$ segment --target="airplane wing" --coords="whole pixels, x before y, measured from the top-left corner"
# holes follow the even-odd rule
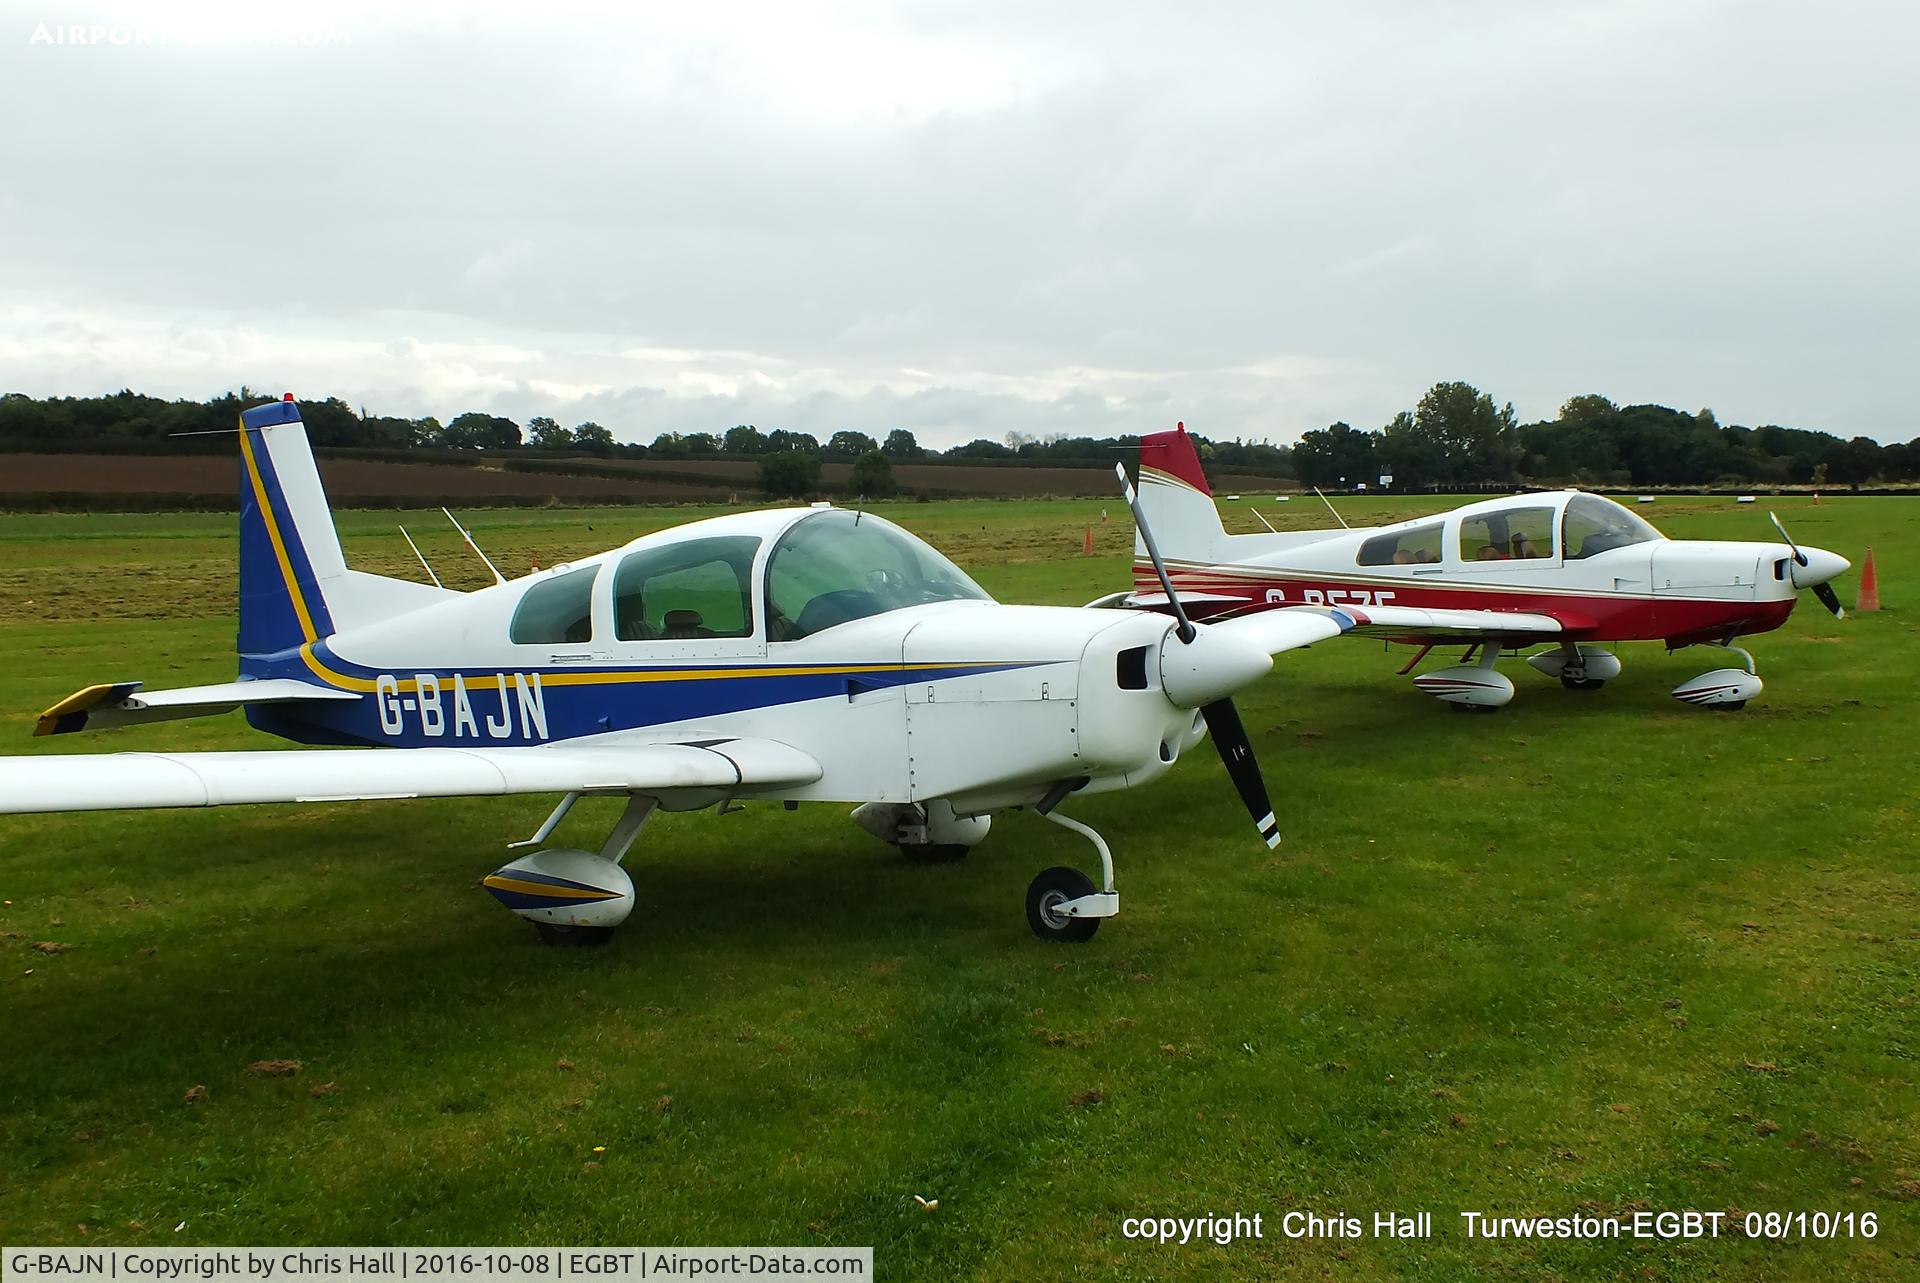
[[[1564,635],[1567,630],[1562,621],[1545,614],[1489,610],[1376,606],[1354,607],[1344,606],[1325,608],[1354,618],[1353,632],[1366,636],[1442,641]]]
[[[1302,604],[1250,610],[1246,597],[1182,592],[1179,599],[1185,607],[1229,605],[1246,612],[1201,619],[1211,627],[1242,631],[1259,645],[1268,640],[1252,621],[1265,620],[1276,644],[1268,649],[1273,653],[1342,633],[1407,641],[1440,642],[1565,635],[1569,625],[1551,615],[1478,609],[1425,608],[1393,606],[1330,606]],[[1088,603],[1088,608],[1126,608],[1164,611],[1168,600],[1165,593],[1117,592]],[[1337,631],[1305,636],[1314,629],[1296,622],[1276,622],[1317,614],[1341,623]]]
[[[509,747],[90,754],[0,758],[0,814],[72,811],[567,792],[660,794],[682,791],[751,791],[817,781],[823,769],[811,756],[783,743],[761,739],[716,737],[709,739],[627,745]]]
[[[1341,610],[1301,606],[1281,608],[1206,622],[1203,626],[1211,631],[1228,633],[1263,648],[1270,654],[1277,654],[1341,635],[1353,627],[1352,615]]]
[[[1295,605],[1207,621],[1204,627],[1241,636],[1275,654],[1348,633],[1404,640],[1440,641],[1564,635],[1564,624],[1550,616],[1515,612],[1413,608]]]

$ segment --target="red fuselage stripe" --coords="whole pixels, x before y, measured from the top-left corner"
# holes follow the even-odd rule
[[[1562,622],[1569,636],[1598,641],[1664,640],[1679,643],[1770,631],[1784,624],[1795,606],[1794,597],[1771,600],[1714,600],[1660,594],[1604,593],[1548,590],[1533,584],[1495,585],[1380,576],[1357,581],[1327,574],[1262,569],[1244,574],[1232,566],[1171,571],[1176,589],[1240,598],[1244,605],[1196,603],[1190,612],[1198,618],[1309,603],[1345,608],[1387,605],[1436,609],[1464,609],[1548,615]],[[1136,590],[1159,591],[1150,568],[1135,567]]]

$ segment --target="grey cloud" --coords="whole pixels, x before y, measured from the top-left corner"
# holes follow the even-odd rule
[[[44,49],[0,25],[0,80],[38,123],[0,136],[0,163],[14,179],[0,206],[0,383],[80,392],[126,383],[198,395],[230,383],[326,380],[343,394],[440,415],[489,398],[512,412],[592,417],[593,395],[557,398],[536,383],[598,388],[646,422],[826,420],[916,412],[941,440],[1094,418],[1130,431],[1182,414],[1220,434],[1289,437],[1336,417],[1377,425],[1439,378],[1467,377],[1534,416],[1581,390],[1899,439],[1914,433],[1903,377],[1915,354],[1920,97],[1904,64],[1920,20],[1902,4],[1224,5],[1129,14],[1109,6],[957,5],[808,11],[778,5],[725,22],[658,8],[599,18],[563,5],[530,17],[489,8],[341,9],[352,45],[320,49]],[[733,391],[715,395],[617,357],[635,346],[763,355],[759,392],[735,357],[695,363]],[[459,361],[353,361],[327,344],[382,348],[408,338],[472,347]],[[157,316],[204,335],[198,346],[152,339]],[[84,354],[44,328],[76,323],[100,339]]]

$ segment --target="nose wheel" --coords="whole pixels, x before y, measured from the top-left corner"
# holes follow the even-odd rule
[[[1100,926],[1100,918],[1075,916],[1066,909],[1066,905],[1085,900],[1095,894],[1094,884],[1085,874],[1072,867],[1058,866],[1041,872],[1028,887],[1026,898],[1027,919],[1034,934],[1041,939],[1080,944],[1092,938]]]
[[[1030,928],[1040,939],[1079,944],[1093,938],[1102,919],[1118,915],[1119,898],[1114,886],[1113,864],[1109,847],[1095,830],[1055,811],[1047,802],[1041,803],[1040,814],[1049,821],[1087,838],[1095,847],[1101,862],[1103,885],[1099,887],[1081,871],[1062,865],[1042,871],[1029,886],[1026,895],[1026,913]]]

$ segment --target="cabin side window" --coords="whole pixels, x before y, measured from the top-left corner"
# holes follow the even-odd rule
[[[1509,508],[1466,516],[1460,524],[1460,557],[1466,561],[1492,561],[1550,559],[1554,556],[1555,508],[1547,506]]]
[[[514,612],[509,629],[510,640],[517,644],[552,645],[589,643],[592,639],[592,589],[598,567],[592,567],[561,574],[535,584],[525,592]]]
[[[690,540],[634,552],[621,562],[613,583],[615,632],[620,641],[666,641],[751,637],[754,630],[750,595],[751,571],[761,540],[750,536],[727,536]]]
[[[1442,546],[1442,523],[1428,525],[1373,537],[1362,543],[1357,556],[1357,564],[1363,566],[1408,565],[1437,563],[1440,559]]]

